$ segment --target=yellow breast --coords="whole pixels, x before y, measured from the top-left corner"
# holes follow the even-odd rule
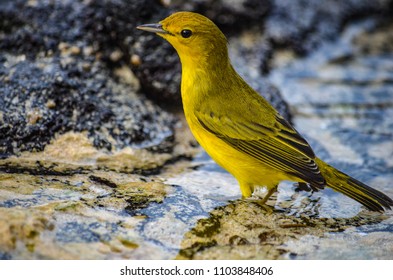
[[[187,106],[184,107],[185,111],[186,119],[194,136],[198,142],[215,162],[234,176],[238,180],[244,197],[250,196],[255,186],[265,186],[269,189],[275,187],[278,183],[280,181],[288,179],[288,175],[275,170],[274,170],[260,161],[250,156],[235,149],[216,136],[205,129],[191,112],[187,112]],[[243,189],[246,184],[251,189],[247,190]]]

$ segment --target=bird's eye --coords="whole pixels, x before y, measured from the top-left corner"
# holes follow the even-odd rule
[[[183,29],[180,34],[182,34],[180,35],[184,38],[188,38],[192,35],[192,31],[188,29]]]

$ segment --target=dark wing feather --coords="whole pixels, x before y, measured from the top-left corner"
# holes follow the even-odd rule
[[[314,160],[315,156],[311,148],[304,138],[284,119],[280,115],[276,114],[276,120],[272,126],[266,126],[260,123],[248,122],[241,118],[237,117],[236,121],[227,117],[219,117],[213,114],[204,114],[197,111],[196,116],[201,125],[208,131],[212,133],[234,148],[253,157],[258,160],[271,167],[295,176],[309,183],[313,190],[322,189],[325,185],[325,181],[321,174],[318,166]]]

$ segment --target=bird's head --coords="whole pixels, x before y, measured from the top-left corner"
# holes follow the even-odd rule
[[[137,27],[138,29],[155,33],[164,38],[175,48],[182,62],[182,64],[187,63],[206,62],[209,58],[220,59],[227,59],[227,41],[224,35],[216,25],[209,19],[199,14],[190,12],[177,12],[168,17],[156,24],[146,24]]]

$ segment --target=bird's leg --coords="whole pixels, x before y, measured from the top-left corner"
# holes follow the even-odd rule
[[[251,197],[253,190],[253,186],[251,184],[243,182],[239,182],[240,188],[242,193],[242,197],[244,198],[248,198]]]
[[[267,193],[259,203],[262,204],[260,205],[266,204],[266,203],[272,194],[274,194],[277,190],[277,185],[272,188],[268,189],[268,192]]]
[[[277,185],[272,188],[268,189],[268,191],[264,197],[263,198],[263,199],[258,200],[255,202],[267,212],[265,213],[273,213],[274,206],[267,205],[266,203],[273,193],[274,194],[277,190]]]

